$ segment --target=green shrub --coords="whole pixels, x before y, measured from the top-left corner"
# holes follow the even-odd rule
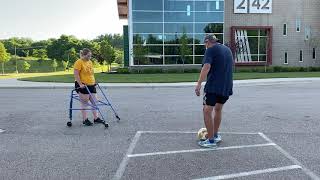
[[[174,68],[172,69],[168,69],[168,71],[166,72],[171,73],[183,73],[183,70],[181,69]]]
[[[201,70],[199,69],[185,69],[184,72],[187,73],[200,73]]]
[[[130,70],[127,68],[118,68],[117,71],[117,73],[122,74],[130,74]]]
[[[142,69],[141,72],[143,74],[156,74],[163,73],[162,69],[158,68],[145,68],[147,69]]]

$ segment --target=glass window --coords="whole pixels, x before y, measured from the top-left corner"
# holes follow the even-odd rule
[[[301,30],[301,20],[300,19],[296,19],[296,32],[300,32]]]
[[[303,52],[304,51],[300,50],[299,61],[299,62],[303,62]]]
[[[164,5],[165,11],[185,11],[187,12],[190,8],[190,11],[194,11],[193,4],[193,2],[191,1],[178,1],[168,0],[164,0]]]
[[[310,26],[306,26],[305,29],[305,40],[309,40],[309,39],[311,35],[311,27]]]
[[[266,62],[267,60],[267,56],[265,55],[260,55],[259,58],[259,62]]]
[[[153,46],[149,45],[145,46],[143,45],[134,45],[133,51],[134,55],[141,57],[139,56],[155,55],[162,55],[163,53],[163,46],[151,45]]]
[[[286,36],[287,36],[287,24],[283,24],[283,35]]]
[[[259,60],[258,58],[260,57],[257,55],[251,55],[251,59],[251,61],[256,62],[260,61]],[[246,55],[246,56],[250,56],[250,55]],[[247,57],[247,59],[248,59],[248,58]]]
[[[195,56],[195,64],[202,64],[204,56]]]
[[[253,54],[258,54],[258,46],[259,48],[258,43],[258,38],[254,37],[249,38],[251,37],[249,37],[247,42],[249,43],[250,53]]]
[[[163,13],[161,12],[133,12],[133,22],[163,22]]]
[[[134,60],[134,65],[163,65],[163,56],[147,56],[143,58],[139,58],[135,57]]]
[[[165,34],[164,37],[165,44],[180,44],[180,39],[183,34]],[[188,39],[188,44],[193,44],[193,34],[186,34]]]
[[[193,64],[193,56],[186,56],[184,59],[180,56],[165,56],[165,64]]]
[[[224,11],[224,2],[222,1],[196,1],[195,6],[196,11]]]
[[[223,33],[223,24],[219,23],[196,23],[195,26],[195,33]]]
[[[179,55],[181,54],[182,46],[180,45],[167,45],[164,47],[165,55]],[[193,46],[191,45],[187,45],[186,48],[186,55],[192,55],[193,53]]]
[[[153,3],[150,3],[150,0],[132,0],[133,10],[147,10],[158,11],[162,11],[163,9],[163,1],[161,0],[156,0],[151,2]]]
[[[195,15],[195,21],[198,22],[210,22],[223,23],[224,21],[224,13],[222,12],[196,12]]]
[[[313,59],[316,59],[316,48],[313,48],[313,56],[312,54]]]
[[[161,23],[133,23],[133,33],[162,33],[163,24]]]
[[[148,55],[161,55],[162,57],[163,53],[163,46],[162,45],[160,46],[146,46],[146,47],[148,51]]]
[[[133,44],[147,44],[145,45],[150,44],[163,44],[163,35],[161,34],[136,34],[134,35],[133,36]]]
[[[266,30],[260,30],[260,36],[267,36],[268,34],[267,35],[268,31]]]
[[[259,54],[267,54],[267,37],[260,37],[259,48]]]
[[[289,53],[285,52],[284,57],[284,64],[288,64],[288,54]]]
[[[203,46],[204,37],[205,39],[206,34],[196,34],[195,37],[195,44],[202,44]],[[215,33],[214,34],[220,41],[220,43],[223,43],[223,34],[219,34]]]
[[[206,47],[203,45],[195,45],[195,55],[204,55],[206,50]]]
[[[164,33],[181,33],[185,32],[186,33],[193,33],[193,24],[191,23],[165,23],[164,28]]]
[[[246,30],[247,32],[247,36],[259,36],[259,30]]]
[[[162,57],[163,59],[163,46],[154,46],[146,45],[148,46],[140,45],[134,45],[133,48],[133,54],[135,61],[135,65],[139,65],[158,64],[162,64],[163,62]]]
[[[164,21],[167,22],[193,22],[193,13],[189,12],[190,13],[186,12],[165,12],[164,15]]]

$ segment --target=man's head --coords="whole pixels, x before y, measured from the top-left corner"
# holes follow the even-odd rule
[[[204,39],[204,43],[206,47],[206,49],[211,47],[215,44],[216,44],[218,40],[215,35],[211,34],[207,34]]]

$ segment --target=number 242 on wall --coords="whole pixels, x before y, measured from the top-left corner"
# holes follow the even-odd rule
[[[234,0],[234,13],[267,13],[271,14],[272,12],[272,0]]]

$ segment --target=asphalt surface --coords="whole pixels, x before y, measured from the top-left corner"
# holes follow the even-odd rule
[[[70,129],[66,127],[68,116],[67,112],[70,90],[64,89],[0,89],[0,128],[6,132],[0,131],[0,179],[110,179],[117,177],[123,179],[194,179],[232,175],[234,179],[315,179],[320,176],[320,130],[319,94],[320,84],[299,82],[282,84],[253,86],[247,85],[237,85],[233,95],[225,106],[221,129],[223,141],[216,150],[203,150],[198,146],[195,132],[203,126],[201,110],[202,103],[201,98],[194,95],[194,91],[192,87],[169,88],[113,88],[108,91],[111,100],[122,120],[118,123],[108,108],[103,111],[109,122],[110,128],[106,129],[101,125],[95,125],[91,127],[82,127],[80,112],[75,112],[73,125]],[[252,172],[247,176],[240,176],[244,172]],[[262,173],[253,174],[258,170],[267,171]],[[280,170],[284,167],[293,167],[292,169]],[[271,143],[261,135],[263,135],[270,139]],[[139,138],[133,138],[138,134]],[[178,131],[177,133],[167,131]],[[251,145],[262,145],[256,147]]]

